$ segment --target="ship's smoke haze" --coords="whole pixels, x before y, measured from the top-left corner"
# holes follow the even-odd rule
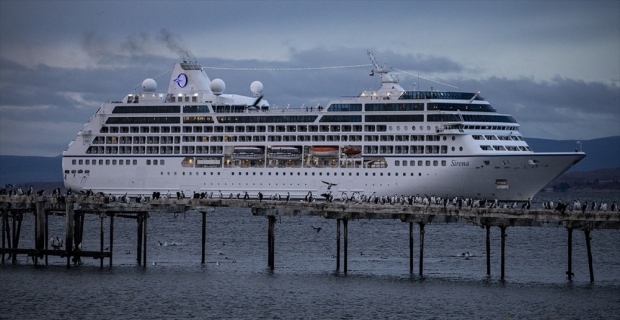
[[[177,54],[184,60],[196,61],[196,57],[186,48],[180,45],[173,36],[167,29],[161,29],[157,39],[162,42],[173,52]]]
[[[157,35],[153,36],[146,33],[130,34],[121,42],[116,44],[107,39],[104,35],[94,32],[89,32],[85,34],[81,42],[82,48],[91,59],[98,65],[109,65],[116,61],[122,60],[122,56],[137,57],[141,57],[153,55],[162,44],[173,53],[183,60],[196,61],[196,56],[179,42],[179,35],[173,35],[168,29],[161,29]]]

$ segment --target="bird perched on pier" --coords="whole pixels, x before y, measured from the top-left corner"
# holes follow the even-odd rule
[[[321,181],[326,184],[327,184],[327,190],[331,190],[332,185],[333,186],[336,186],[337,184],[324,181]]]
[[[290,192],[287,192],[286,201],[286,203],[288,203],[290,199]]]
[[[262,202],[263,198],[263,195],[259,190],[258,195],[259,202]]]
[[[248,193],[249,192],[245,191],[244,196],[245,197],[242,199],[247,200],[250,198]]]

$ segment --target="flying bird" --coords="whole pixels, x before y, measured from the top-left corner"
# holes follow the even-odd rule
[[[324,181],[321,181],[324,183],[328,185],[327,188],[327,190],[330,190],[332,186],[336,186],[337,184]]]

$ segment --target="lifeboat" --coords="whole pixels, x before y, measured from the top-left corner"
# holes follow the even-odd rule
[[[351,156],[360,154],[362,150],[360,149],[362,148],[357,148],[349,146],[344,148],[343,149],[342,153],[348,156]]]
[[[338,157],[339,150],[339,146],[314,146],[309,149],[313,157]]]
[[[268,156],[270,159],[281,160],[297,160],[301,159],[301,152],[299,148],[282,146],[283,147],[272,147],[268,152]]]
[[[235,147],[232,154],[233,159],[240,160],[256,160],[260,159],[264,157],[264,152],[262,148],[256,147]]]

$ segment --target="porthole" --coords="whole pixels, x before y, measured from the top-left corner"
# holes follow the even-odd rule
[[[459,151],[463,151],[463,147],[461,147],[463,146],[459,147]]]
[[[396,129],[398,132],[400,130],[400,126],[397,126]]]
[[[408,126],[404,126],[404,130],[407,131],[408,130]]]
[[[443,139],[444,141],[448,139],[447,138],[446,136],[443,136]]]
[[[450,148],[452,149],[450,150],[455,151],[455,147],[454,146]]]
[[[423,126],[420,126],[419,129],[422,130],[423,130]]]
[[[389,126],[389,130],[392,131],[393,127],[392,129],[392,126]]]
[[[455,136],[452,136],[452,140],[455,141]]]
[[[430,132],[431,128],[430,126],[429,126],[427,126],[427,130],[429,130]]]

